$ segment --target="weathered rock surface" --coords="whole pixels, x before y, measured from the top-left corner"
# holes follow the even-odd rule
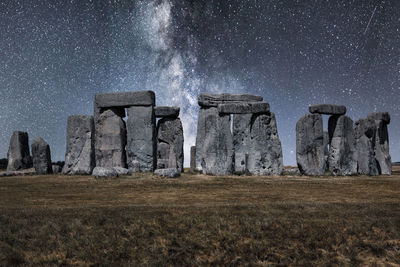
[[[248,172],[248,160],[249,154],[253,152],[251,151],[252,147],[251,133],[250,132],[253,114],[234,114],[233,117],[233,133],[234,155],[234,172],[237,174],[243,174]]]
[[[218,105],[218,109],[219,113],[224,114],[251,114],[260,113],[269,114],[270,112],[270,108],[269,103],[261,102],[247,102],[243,103],[232,103],[222,104]]]
[[[352,175],[357,174],[357,152],[355,146],[354,132],[353,125],[353,121],[348,117],[343,115],[339,116],[333,116],[329,117],[328,128],[330,139],[330,149],[329,153],[328,160],[329,169],[332,175]]]
[[[53,164],[52,167],[52,172],[55,174],[57,174],[61,172],[62,170],[62,169],[59,165]]]
[[[296,123],[296,158],[299,169],[302,174],[311,176],[324,175],[326,168],[326,153],[327,141],[324,137],[322,115],[318,114],[306,114]]]
[[[95,94],[95,106],[99,108],[121,107],[138,106],[155,106],[155,93],[152,91],[132,91],[130,92],[117,92],[111,93]]]
[[[119,175],[126,175],[130,174],[130,173],[129,169],[121,167],[113,167],[113,168],[118,174]]]
[[[373,120],[367,118],[356,121],[355,126],[354,133],[356,145],[357,157],[358,174],[369,175],[379,175],[379,171],[377,165],[375,157],[375,148],[374,150],[375,143],[376,129],[374,126],[375,124]]]
[[[7,156],[8,158],[8,162],[7,171],[17,171],[32,168],[32,160],[30,155],[29,146],[29,140],[28,133],[19,131],[15,131],[12,136],[10,142],[9,148]]]
[[[205,132],[205,136],[203,144],[201,148],[202,157],[202,170],[204,174],[213,175],[228,175],[233,173],[233,140],[230,128],[231,126],[230,115],[222,115],[218,113],[218,109],[215,107],[204,109],[204,116],[205,122],[204,126]],[[197,148],[200,148],[198,145]]]
[[[375,126],[376,132],[374,143],[374,151],[378,169],[380,174],[388,175],[392,175],[392,166],[391,157],[389,151],[389,138],[387,126],[390,122],[390,115],[386,112],[382,112],[380,113],[374,113],[370,114],[367,118],[372,120]]]
[[[179,118],[174,119],[172,118],[163,118],[158,121],[157,128],[157,169],[168,168],[176,168],[182,172],[184,171],[184,159],[183,144],[184,142],[183,129],[181,121]]]
[[[276,114],[272,113],[270,115],[264,114],[257,114],[253,115],[252,122],[251,133],[250,131],[252,143],[251,152],[248,157],[248,170],[251,174],[260,175],[278,175],[282,174],[283,168],[282,148],[278,133],[275,115]]]
[[[196,146],[191,146],[190,153],[190,169],[192,172],[196,170]]]
[[[158,118],[175,118],[179,117],[180,112],[180,108],[179,107],[171,106],[158,106],[154,107],[155,116]]]
[[[95,142],[95,149],[96,167],[119,167],[126,168],[126,154],[125,150],[126,144],[126,126],[123,117],[125,117],[125,110],[122,108],[110,108],[105,110],[99,115],[95,124],[96,129]]]
[[[198,171],[202,171],[202,147],[203,149],[204,140],[206,132],[206,125],[205,116],[207,113],[207,108],[200,108],[198,116],[197,134],[196,139],[196,168],[194,168]]]
[[[159,176],[162,177],[175,178],[180,177],[181,174],[179,170],[175,168],[168,168],[166,169],[156,169],[154,172],[154,174]]]
[[[35,138],[33,142],[31,147],[32,149],[32,156],[33,166],[38,174],[48,174],[53,172],[52,167],[51,157],[50,146],[41,138]]]
[[[35,175],[37,174],[35,169],[33,168],[28,168],[30,169],[26,169],[17,171],[12,171],[0,172],[0,177],[17,176],[31,175]]]
[[[297,168],[286,168],[285,170],[284,168],[283,174],[291,176],[297,176],[301,174],[299,169]]]
[[[312,113],[322,114],[331,115],[342,115],[346,114],[346,108],[347,107],[343,106],[328,104],[316,104],[318,105],[313,105],[309,107],[309,112]]]
[[[325,153],[324,159],[326,164],[325,164],[326,166],[325,171],[327,171],[329,169],[328,164],[329,148],[329,133],[326,131],[324,131],[323,133],[324,151],[324,155]]]
[[[127,161],[129,170],[133,172],[143,171],[145,172],[154,170],[156,165],[156,132],[154,110],[152,106],[133,106],[128,108],[127,133],[127,147],[126,145]]]
[[[73,115],[68,118],[67,127],[66,152],[65,163],[63,170],[63,174],[91,174],[95,164],[94,141],[94,121],[93,116],[83,115]]]
[[[104,167],[96,167],[93,169],[92,176],[94,176],[96,178],[109,178],[118,177],[118,173],[114,168]]]
[[[216,107],[220,104],[221,104],[229,102],[259,102],[263,101],[263,97],[254,95],[246,94],[200,94],[199,98],[198,99],[198,104],[203,107]]]

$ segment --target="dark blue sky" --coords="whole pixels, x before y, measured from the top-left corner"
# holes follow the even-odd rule
[[[63,160],[65,151],[65,129],[67,117],[73,114],[90,114],[93,110],[93,95],[102,92],[152,89],[157,93],[157,104],[181,106],[186,139],[185,152],[194,142],[198,108],[196,102],[199,92],[214,92],[251,93],[262,95],[276,114],[279,133],[283,146],[285,164],[295,165],[295,124],[302,115],[308,112],[308,106],[315,103],[330,103],[347,105],[349,115],[354,121],[374,111],[389,111],[393,120],[389,126],[391,153],[394,161],[400,161],[400,111],[399,105],[400,79],[400,1],[345,0],[333,1],[264,1],[260,0],[214,1],[178,1],[170,0],[136,1],[43,0],[8,1],[0,0],[0,157],[6,157],[10,136],[14,130],[28,131],[31,139],[40,135],[50,144],[54,160]]]

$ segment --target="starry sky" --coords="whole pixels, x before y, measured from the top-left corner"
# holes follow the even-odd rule
[[[308,105],[319,103],[343,104],[347,107],[349,116],[355,121],[371,112],[389,111],[393,119],[389,127],[392,161],[400,161],[400,1],[396,0],[309,0],[288,1],[240,0],[217,1],[213,0],[106,0],[102,1],[88,0],[0,0],[0,157],[5,157],[13,130],[29,131],[31,141],[38,135],[50,143],[53,161],[64,160],[67,116],[74,114],[92,114],[94,93],[136,90],[152,90],[156,92],[158,105],[180,105],[185,135],[185,166],[189,161],[189,148],[195,141],[198,108],[197,97],[201,92],[220,93],[246,93],[262,95],[276,115],[285,165],[295,165],[295,124],[302,115],[308,112]],[[324,116],[325,128],[328,117]]]

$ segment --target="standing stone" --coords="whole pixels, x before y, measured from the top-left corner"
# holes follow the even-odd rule
[[[12,136],[10,142],[8,153],[7,155],[8,159],[7,171],[17,171],[32,168],[32,160],[30,155],[29,146],[29,140],[28,133],[19,131],[15,131]]]
[[[357,157],[358,174],[369,175],[379,175],[379,171],[377,165],[374,148],[375,142],[376,130],[374,126],[374,121],[368,118],[356,121],[355,126],[354,132],[356,145]]]
[[[203,126],[205,131],[205,137],[202,146],[196,146],[197,149],[201,148],[202,158],[202,170],[204,174],[213,175],[228,175],[233,173],[233,140],[230,128],[231,124],[230,115],[219,115],[217,107],[210,107],[212,108],[204,109],[204,114],[203,114],[205,122]]]
[[[173,168],[177,169],[181,172],[185,171],[184,170],[184,161],[183,144],[184,142],[183,129],[181,121],[179,118],[174,119],[172,118],[163,118],[158,121],[157,128],[157,169],[169,168]]]
[[[326,149],[328,141],[326,136],[324,139],[322,115],[318,114],[306,114],[296,123],[296,158],[299,169],[302,174],[311,176],[324,175],[326,170]]]
[[[324,131],[323,133],[324,151],[324,160],[326,164],[325,165],[325,172],[329,170],[328,162],[329,150],[329,135],[328,131]]]
[[[385,112],[380,112],[376,113],[368,114],[368,118],[374,121],[375,128],[376,132],[374,143],[374,147],[376,160],[378,169],[380,174],[388,175],[392,175],[392,166],[391,157],[389,151],[389,138],[387,125],[390,123],[390,117],[389,113]]]
[[[357,153],[355,147],[354,131],[353,126],[353,121],[348,117],[344,115],[336,116],[338,115],[334,115],[329,118],[328,126],[328,130],[330,139],[330,149],[328,159],[329,169],[332,175],[352,175],[357,174]]]
[[[251,138],[251,134],[250,132],[253,114],[234,114],[233,117],[233,133],[234,155],[234,170],[236,174],[243,174],[248,172],[248,161],[246,161],[246,154],[248,158],[248,155],[253,152],[250,151],[252,147]]]
[[[95,166],[94,139],[94,121],[93,116],[83,115],[73,115],[68,118],[67,127],[66,151],[65,162],[63,169],[63,174],[91,174],[93,169]]]
[[[194,172],[196,169],[196,146],[191,146],[190,151],[190,171]]]
[[[125,150],[126,142],[126,126],[123,117],[125,117],[125,112],[124,108],[108,108],[99,115],[95,125],[96,128],[95,149],[96,167],[119,167],[126,168],[126,154]]]
[[[127,143],[126,150],[128,167],[130,171],[135,172],[141,171],[148,172],[153,171],[156,166],[156,132],[154,111],[153,106],[133,106],[128,108],[127,133]]]
[[[32,154],[33,166],[38,174],[48,174],[53,172],[52,169],[51,155],[50,150],[50,146],[41,138],[36,138],[33,142],[31,148],[32,146]]]
[[[282,174],[283,168],[282,148],[278,133],[276,121],[274,112],[270,114],[253,114],[250,136],[251,140],[251,149],[248,155],[248,170],[251,174],[260,175],[278,175]]]
[[[206,124],[205,117],[207,113],[208,108],[200,108],[198,116],[197,134],[196,139],[196,170],[201,172],[202,168],[202,150],[204,142],[204,140],[206,132]]]

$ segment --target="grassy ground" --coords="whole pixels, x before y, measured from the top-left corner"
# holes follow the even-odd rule
[[[302,266],[319,265],[357,265],[400,266],[400,174],[396,172],[393,176],[379,177],[328,177],[318,178],[296,177],[211,177],[187,174],[178,179],[163,179],[147,174],[140,174],[109,180],[98,180],[85,176],[33,176],[0,178],[0,265],[153,265],[255,265]]]

